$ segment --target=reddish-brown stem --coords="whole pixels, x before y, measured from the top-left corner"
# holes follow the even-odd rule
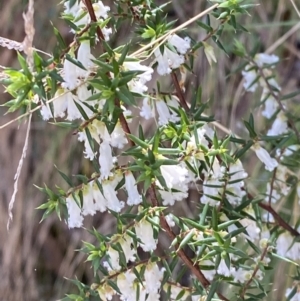
[[[207,288],[210,284],[210,283],[205,277],[198,267],[194,265],[194,264],[191,259],[187,257],[184,251],[180,248],[178,244],[176,244],[175,247],[177,251],[176,251],[179,256],[182,260],[193,273],[205,288]],[[169,226],[167,222],[163,213],[161,213],[160,218],[160,224],[172,241],[177,238],[176,237],[176,236]],[[155,207],[159,206],[158,200],[157,200],[155,184],[152,184],[150,188],[149,187],[149,192],[152,205]]]
[[[178,244],[175,244],[175,248],[178,255],[185,264],[196,277],[200,282],[204,288],[208,288],[210,284],[210,283],[206,278],[197,265],[194,264],[194,263],[179,246]],[[161,211],[160,219],[160,223],[162,228],[167,234],[172,241],[177,238],[175,234],[169,226],[163,213]],[[155,184],[152,184],[149,189],[149,193],[152,205],[152,206],[156,207],[159,206],[158,200],[156,194],[156,189]],[[220,299],[225,301],[229,301],[227,298],[220,293],[217,293]]]
[[[272,214],[278,225],[280,226],[291,233],[292,235],[297,237],[300,236],[300,234],[297,230],[292,227],[286,222],[283,219],[270,205],[263,203],[259,203],[258,205],[265,210]]]
[[[97,21],[97,19],[92,5],[91,0],[84,0],[86,6],[90,16],[91,20],[92,21],[96,23]],[[98,38],[100,41],[105,40],[103,33],[100,27],[98,25],[96,30]]]
[[[92,5],[91,0],[84,0],[86,6],[89,13],[90,17],[93,22],[97,22],[97,21],[93,6]],[[130,134],[131,133],[127,122],[125,117],[124,116],[123,112],[121,112],[119,118],[119,120],[123,130],[126,134]],[[97,35],[99,40],[101,41],[105,40],[103,33],[100,27],[98,25],[97,27]],[[115,105],[119,108],[120,108],[120,102],[117,98],[115,101]],[[132,147],[134,144],[134,142],[129,139],[129,143]]]
[[[188,112],[189,110],[189,108],[187,104],[178,80],[177,76],[175,72],[172,72],[171,74],[172,80],[176,90],[176,93],[179,99],[180,103],[180,104],[185,111]]]

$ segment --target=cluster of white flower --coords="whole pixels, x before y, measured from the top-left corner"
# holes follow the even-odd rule
[[[158,63],[157,70],[159,75],[163,75],[170,74],[172,70],[179,68],[183,64],[185,60],[184,56],[190,48],[191,39],[187,37],[183,39],[176,35],[177,34],[173,34],[168,37],[168,42],[170,46],[174,49],[175,46],[177,53],[166,46],[164,46],[162,52],[158,47],[154,52],[156,59],[154,60]]]
[[[108,285],[106,283],[98,287],[98,292],[101,300],[111,300],[115,294],[119,295],[121,300],[128,301],[136,301],[137,295],[137,291],[139,291],[139,300],[143,301],[147,300],[151,301],[155,301],[159,300],[160,296],[161,283],[165,269],[159,269],[158,265],[154,262],[149,262],[145,267],[144,276],[144,280],[141,284],[137,278],[134,272],[130,269],[123,273],[119,273],[116,279],[116,283],[118,287],[119,291],[118,293],[114,290]],[[138,266],[134,269],[139,272],[142,267]]]
[[[64,2],[65,10],[65,14],[71,15],[73,18],[73,22],[76,26],[81,27],[86,25],[90,23],[91,19],[88,13],[85,5],[83,1],[75,1],[75,2],[71,8],[70,5],[70,1],[66,1]],[[106,20],[108,17],[108,12],[110,11],[110,7],[106,6],[103,5],[102,1],[97,1],[99,2],[93,3],[93,7],[95,14],[97,20],[102,21]],[[105,38],[105,40],[109,40],[109,37],[112,32],[112,28],[103,27],[101,29]]]
[[[146,252],[150,252],[156,249],[157,245],[157,241],[154,237],[153,228],[151,224],[144,219],[136,223],[134,227],[137,238],[141,241],[137,244]],[[136,254],[137,250],[133,246],[133,239],[129,235],[125,234],[123,235],[115,235],[110,239],[115,243],[119,243],[123,251],[127,263],[131,261],[132,262],[136,262]],[[106,267],[110,273],[119,271],[121,268],[119,260],[120,260],[119,252],[114,248],[110,244],[107,254],[110,258],[110,262],[104,262],[104,267]]]
[[[143,94],[148,90],[148,86],[144,85],[152,79],[152,74],[154,70],[150,67],[143,65],[142,65],[137,61],[130,61],[128,60],[124,62],[122,67],[123,71],[139,71],[140,73],[133,79],[129,82],[128,83],[128,87],[131,92],[139,94]]]
[[[180,164],[178,165],[162,165],[160,168],[162,176],[164,179],[168,190],[164,190],[159,181],[156,179],[156,184],[158,188],[160,188],[159,192],[160,192],[162,199],[163,205],[174,205],[175,201],[180,201],[184,199],[188,196],[188,183],[189,185],[188,170],[184,164]]]
[[[269,68],[273,68],[274,64],[278,63],[279,59],[276,55],[269,55],[262,53],[258,53],[254,58],[255,62],[259,68],[263,68],[262,71],[272,89],[272,93],[270,93],[269,88],[266,83],[264,79],[260,77],[260,75],[253,64],[248,64],[245,69],[242,73],[245,79],[244,84],[245,89],[250,92],[254,92],[257,88],[259,84],[263,89],[261,100],[264,104],[265,107],[261,114],[269,120],[275,114],[279,107],[278,103],[274,97],[274,95],[276,96],[281,89],[276,80],[272,77],[270,78],[271,73]],[[288,122],[287,118],[284,113],[285,112],[280,111],[277,115],[271,127],[266,134],[269,136],[275,136],[283,134],[288,131]]]
[[[90,215],[94,215],[98,211],[103,212],[108,209],[116,212],[120,212],[124,206],[124,202],[119,200],[117,196],[117,192],[115,189],[118,184],[122,179],[122,173],[118,170],[113,176],[105,180],[98,179],[90,182],[81,188],[82,194],[82,206],[79,206],[80,198],[79,191],[76,191],[68,197],[66,198],[66,202],[68,210],[68,224],[69,228],[82,227],[83,220],[83,216]],[[142,198],[137,189],[136,182],[133,175],[130,171],[125,171],[125,187],[128,194],[127,205],[137,205],[142,202]],[[142,226],[143,231],[147,230],[151,231],[143,224],[138,227],[139,230]],[[102,187],[102,192],[99,187],[98,182]],[[155,244],[151,240],[152,245]],[[149,246],[148,242],[146,245]]]
[[[240,268],[236,268],[232,266],[228,267],[224,259],[221,259],[221,260],[217,269],[216,271],[215,267],[215,263],[211,260],[204,260],[200,262],[200,267],[202,266],[206,268],[201,270],[204,275],[209,281],[213,281],[215,275],[221,275],[225,277],[232,277],[236,283],[237,282],[244,283],[248,281],[253,274],[254,268],[249,267],[249,269]],[[259,279],[260,281],[263,277],[263,272],[259,269],[255,276],[255,278]]]
[[[244,180],[248,175],[244,170],[241,162],[238,160],[234,163],[229,165],[228,171],[225,166],[220,166],[219,162],[215,160],[211,169],[205,176],[203,183],[203,195],[200,199],[201,203],[205,204],[209,204],[212,206],[216,206],[220,204],[219,199],[223,196],[224,192],[229,203],[233,205],[237,205],[241,203],[242,199],[246,193],[243,189],[244,185]]]
[[[122,248],[127,264],[129,261],[134,262],[135,262],[136,258],[136,251],[133,247],[133,239],[128,235],[126,234],[122,236],[116,235],[111,237],[111,241],[115,243],[119,243]],[[104,265],[110,272],[113,271],[118,271],[122,268],[121,267],[119,263],[119,252],[110,246],[109,247],[107,253],[110,259],[110,264],[109,264],[105,262]]]
[[[144,117],[147,121],[151,118],[155,118],[155,107],[158,114],[158,124],[161,125],[165,125],[169,123],[170,121],[173,122],[177,122],[181,119],[178,115],[172,108],[178,109],[179,107],[179,102],[177,97],[176,96],[166,97],[166,101],[158,96],[156,99],[152,99],[152,98],[148,96],[143,99],[143,104],[140,112],[140,116]]]
[[[53,112],[50,107],[49,104],[43,105],[41,109],[41,114],[44,120],[49,120],[50,118],[65,117],[67,111],[66,120],[83,119],[83,118],[77,106],[80,106],[85,112],[88,117],[92,117],[93,113],[89,106],[96,104],[93,101],[85,102],[92,94],[91,90],[88,89],[88,85],[84,83],[90,74],[95,65],[92,61],[93,57],[91,53],[90,45],[90,41],[83,41],[79,47],[77,58],[82,64],[85,69],[78,67],[66,58],[64,62],[62,73],[62,77],[64,81],[60,90],[59,88],[55,94],[53,105]]]
[[[264,88],[266,88],[266,84],[265,82],[260,76],[255,67],[253,64],[248,64],[242,72],[242,74],[244,77],[245,82],[244,83],[244,87],[247,91],[251,92],[255,92],[259,85]],[[265,68],[263,70],[266,74],[264,75],[268,76],[269,74],[268,70],[264,67],[271,68],[272,68],[274,64],[278,63],[279,59],[278,57],[274,55],[270,55],[262,53],[260,53],[255,55],[254,60],[258,67],[263,68]],[[280,90],[280,88],[274,78],[272,78],[268,79],[268,81],[271,86],[278,90]],[[264,92],[268,93],[268,89]]]

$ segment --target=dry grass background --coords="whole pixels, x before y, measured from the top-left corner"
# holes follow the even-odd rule
[[[66,188],[54,168],[53,162],[69,175],[80,173],[90,174],[91,170],[89,163],[82,160],[82,150],[78,149],[76,139],[71,132],[47,124],[35,115],[30,137],[28,153],[20,181],[19,190],[13,212],[14,218],[8,233],[6,229],[8,203],[13,191],[13,178],[22,151],[26,126],[22,123],[15,123],[0,132],[0,301],[33,300],[56,300],[71,290],[69,282],[64,279],[77,277],[87,283],[92,282],[92,273],[89,264],[84,263],[84,255],[73,250],[81,247],[81,241],[91,241],[94,239],[84,230],[68,230],[64,222],[59,222],[55,215],[40,224],[41,213],[34,209],[45,201],[45,197],[32,184],[41,186],[45,183],[52,188],[56,184]],[[203,99],[212,101],[212,111],[218,121],[236,132],[241,132],[240,123],[241,117],[247,115],[255,106],[260,98],[244,93],[240,84],[241,78],[239,74],[227,77],[228,73],[240,64],[240,59],[232,55],[227,56],[215,48],[218,61],[216,68],[210,68],[201,50],[196,60],[196,73],[188,77],[187,86],[187,99],[195,86],[203,85]],[[238,33],[237,38],[250,50],[255,43],[259,43],[259,49],[263,52],[300,20],[291,4],[288,0],[257,1],[260,5],[251,11],[251,17],[243,17],[242,25],[251,30],[252,34]],[[300,88],[300,29],[279,45],[274,52],[283,59],[278,67],[278,80],[283,89],[283,93],[291,92]],[[69,30],[59,18],[60,7],[56,1],[35,0],[35,19],[36,33],[34,46],[50,52],[55,43],[49,20],[59,28],[67,40],[70,39]],[[9,1],[0,1],[0,35],[21,42],[24,38],[22,12],[27,1],[11,0]],[[192,0],[188,1],[173,0],[168,7],[170,18],[177,18],[179,25],[208,6],[206,1]],[[109,233],[114,226],[113,222],[108,215],[99,214],[93,219],[86,220],[86,227],[93,225],[102,233]],[[16,66],[16,52],[0,48],[0,65],[9,66]],[[226,29],[221,40],[230,53],[233,43],[233,33]],[[124,27],[117,33],[114,43],[118,44],[123,42],[124,37],[128,36],[129,25]],[[191,28],[191,35],[196,40],[201,40],[206,34],[194,24]],[[192,202],[182,202],[179,209],[190,215]],[[1,124],[11,119],[13,115],[2,116],[6,110],[0,108]],[[272,300],[282,300],[283,290],[273,294]],[[275,276],[275,285],[278,289],[285,282]],[[7,100],[7,96],[1,90],[0,104]],[[282,265],[278,267],[275,275],[282,275]],[[264,123],[260,122],[261,129],[265,127]],[[167,86],[167,79],[162,83]],[[296,103],[300,101],[298,96]],[[257,117],[259,112],[255,110]]]

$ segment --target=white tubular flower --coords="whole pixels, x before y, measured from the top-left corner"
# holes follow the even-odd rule
[[[90,72],[90,70],[95,64],[91,61],[96,58],[91,54],[90,41],[86,40],[87,41],[82,41],[78,49],[77,59],[78,59],[86,69],[87,70],[77,67],[77,75],[78,77],[87,78]]]
[[[110,11],[110,7],[108,6],[103,5],[102,1],[99,1],[95,3],[94,2],[93,6],[95,13],[97,19],[101,18],[106,19],[108,18],[108,12]]]
[[[70,196],[66,198],[66,203],[68,211],[68,227],[71,228],[79,228],[83,226],[83,217],[81,213],[81,209],[77,204],[72,195],[70,195]]]
[[[232,276],[235,270],[233,269],[235,268],[228,268],[228,266],[226,264],[224,259],[223,258],[220,262],[220,263],[217,269],[217,273],[220,275],[222,275],[226,277],[228,277]]]
[[[125,234],[124,238],[119,239],[118,241],[120,244],[123,250],[124,254],[126,258],[126,262],[128,263],[129,261],[134,262],[135,262],[136,258],[136,251],[133,247],[132,249],[133,241],[133,240],[129,235]]]
[[[248,177],[248,174],[246,173],[240,160],[237,160],[237,161],[229,166],[229,174],[231,174],[230,179],[230,181],[242,180]]]
[[[82,118],[82,116],[75,103],[75,102],[79,104],[82,108],[82,105],[78,100],[77,96],[74,95],[70,92],[68,92],[65,97],[67,98],[67,115],[66,119],[71,121],[73,120]]]
[[[217,61],[216,56],[215,58],[214,48],[210,45],[208,43],[202,42],[204,47],[204,52],[208,61],[210,66],[212,66],[213,61],[215,64]]]
[[[83,190],[83,200],[82,215],[86,216],[87,215],[93,215],[95,214],[97,209],[96,208],[94,201],[94,199],[93,190],[91,184],[93,183],[91,183],[87,185],[84,185]]]
[[[122,149],[128,142],[127,137],[126,139],[125,133],[120,123],[118,121],[112,133],[111,134],[110,144],[112,147],[116,147],[120,149]]]
[[[269,85],[275,89],[276,91],[280,91],[281,89],[281,88],[278,84],[276,80],[273,78],[268,78],[267,80]],[[265,80],[262,77],[260,80],[260,85],[265,89],[269,89],[268,85],[267,85]],[[265,76],[268,77],[272,74],[271,73],[269,70],[264,70]],[[274,92],[275,94],[278,92]]]
[[[102,30],[102,32],[104,36],[105,41],[109,41],[109,38],[112,33],[112,28],[103,27]]]
[[[53,118],[53,116],[49,106],[49,104],[45,104],[44,106],[43,104],[40,110],[40,112],[42,116],[43,120],[48,120],[52,118]]]
[[[85,25],[91,22],[91,20],[89,14],[85,12],[85,6],[81,1],[80,3],[80,8],[76,13],[74,16],[76,21],[74,23],[78,26]],[[106,6],[103,5],[102,1],[98,1],[97,3],[93,3],[93,8],[97,19],[103,18],[101,19],[107,19],[108,17],[108,11],[110,11],[110,7]],[[82,18],[78,19],[83,13],[84,15]]]
[[[143,100],[143,105],[140,112],[140,116],[145,118],[147,120],[155,117],[154,108],[154,107],[150,98],[149,97],[145,97]]]
[[[84,157],[92,161],[95,157],[96,153],[92,150],[91,146],[86,135],[86,134],[85,130],[84,132],[79,132],[78,135],[78,139],[80,142],[84,142],[84,145],[85,149],[83,153],[84,153]]]
[[[187,169],[184,164],[180,165],[162,165],[160,168],[163,177],[165,181],[166,185],[169,190],[165,191],[161,185],[158,180],[156,182],[157,186],[161,188],[160,193],[162,200],[163,205],[167,206],[168,205],[172,206],[176,201],[180,201],[188,197],[188,185],[190,181],[189,173]],[[172,192],[171,189],[177,190]]]
[[[264,88],[264,91],[268,89],[267,85],[264,79],[260,77],[259,73],[253,68],[253,64],[248,64],[242,72],[242,76],[243,75],[245,80],[244,85],[244,89],[245,87],[246,91],[254,92],[258,86],[258,84]],[[278,62],[279,58],[277,56],[273,55],[269,55],[262,53],[255,55],[254,60],[259,68],[261,68],[265,65],[270,65]],[[268,83],[277,90],[281,90],[274,78],[270,78],[269,80],[268,78]],[[264,69],[263,71],[265,76],[268,77],[272,74],[271,73],[269,69]]]
[[[65,9],[64,11],[66,14],[70,14],[74,16],[77,14],[80,8],[80,5],[79,5],[77,0],[71,8],[70,5],[70,1],[65,1],[64,4]]]
[[[261,102],[262,101],[267,97],[264,104],[264,111],[263,109],[262,114],[265,118],[269,119],[274,115],[278,108],[278,104],[274,97],[272,95],[266,96],[269,94],[268,90],[264,88],[263,93],[261,98]]]
[[[66,89],[71,90],[75,89],[78,85],[79,83],[76,72],[78,67],[67,59],[64,60],[63,71],[62,76],[64,80],[64,83],[62,83],[62,87]]]
[[[220,165],[216,159],[213,164],[212,169],[209,173],[205,175],[205,179],[203,182],[203,195],[200,199],[200,202],[204,204],[208,204],[207,203],[211,206],[215,206],[219,205],[219,201],[214,198],[219,198],[223,191],[224,187],[224,181],[219,181],[223,178],[224,174],[224,170]]]
[[[243,85],[246,91],[253,92],[257,89],[258,85],[258,83],[254,81],[258,78],[258,75],[256,71],[254,69],[250,70],[248,70],[252,68],[252,66],[250,65],[248,65],[244,68],[246,69],[242,71],[242,74],[244,78],[244,82]]]
[[[245,270],[241,268],[238,268],[237,270],[233,272],[234,282],[238,282],[243,283],[247,282],[251,277],[253,275],[253,271],[251,270]]]
[[[253,242],[254,242],[260,239],[260,235],[261,231],[254,220],[246,218],[245,218],[241,220],[240,219],[240,223],[244,226],[242,227],[246,227],[247,235],[245,233],[245,236]]]
[[[96,182],[97,181],[93,181],[92,186],[93,197],[95,201],[95,209],[98,211],[102,212],[106,211],[107,207],[107,201],[101,192]]]
[[[279,148],[276,152],[277,157],[278,156],[283,155],[281,156],[287,157],[292,155],[297,151],[300,149],[300,145],[291,145],[287,147],[281,155],[281,151]]]
[[[210,281],[212,281],[216,273],[215,266],[214,262],[210,260],[204,260],[200,261],[200,263],[201,266],[206,266],[211,268],[209,269],[201,269],[202,272],[206,278]]]
[[[119,252],[114,249],[110,246],[107,252],[107,254],[108,254],[110,258],[110,262],[112,270],[117,271],[118,271],[122,268],[121,267],[119,264]]]
[[[187,143],[186,147],[186,151],[187,155],[193,158],[199,159],[200,160],[204,160],[204,154],[201,152],[199,152],[199,147],[198,145],[203,145],[207,147],[208,149],[208,142],[204,136],[206,133],[207,135],[207,131],[205,127],[200,127],[202,128],[198,128],[196,133],[197,137],[196,138],[194,134],[190,137],[190,141]],[[197,140],[198,142],[198,144],[197,144]]]
[[[159,116],[158,120],[158,124],[161,125],[166,125],[171,119],[171,114],[167,105],[162,99],[157,99],[155,102],[157,111]]]
[[[146,220],[142,220],[135,226],[135,230],[137,237],[142,241],[139,244],[144,251],[146,252],[155,250],[157,246],[157,241],[154,239],[153,235],[154,236],[152,225],[147,221]]]
[[[93,124],[96,128],[97,133],[103,141],[104,142],[112,143],[111,142],[111,137],[108,131],[104,122],[98,120],[94,120],[93,123]],[[100,144],[100,139],[98,138],[97,142]],[[95,137],[94,139],[96,139]]]
[[[102,182],[103,192],[104,196],[107,201],[107,205],[108,209],[112,210],[116,212],[120,212],[124,206],[124,202],[119,200],[117,196],[117,192],[115,190],[115,186],[113,182],[114,181],[107,180]]]
[[[258,144],[260,143],[255,143],[253,146],[254,149],[257,156],[261,162],[265,164],[265,169],[269,171],[273,171],[278,165],[278,161],[277,163],[276,159],[272,158],[271,157],[267,151]]]
[[[275,136],[283,134],[287,132],[288,130],[288,122],[287,124],[288,119],[287,118],[283,112],[280,112],[276,117],[276,118],[271,128],[268,132],[267,135],[270,136]]]
[[[135,93],[142,94],[148,90],[148,87],[144,84],[147,82],[151,80],[152,78],[153,69],[150,67],[143,65],[136,61],[124,61],[123,66],[124,70],[137,71],[143,71],[143,73],[139,74],[133,79],[129,82],[128,81],[128,86],[130,91]]]
[[[173,219],[173,215],[171,214],[169,214],[165,216],[166,220],[167,223],[170,228],[174,227],[175,225],[175,223]]]
[[[78,97],[78,99],[82,102],[87,100],[92,94],[91,90],[88,90],[88,85],[86,84],[81,84],[77,89],[76,93]],[[95,105],[96,103],[96,101],[88,101],[88,104],[91,105]],[[94,113],[89,113],[88,115],[89,117]],[[83,107],[86,108],[86,106]]]
[[[170,97],[172,98],[167,98],[167,105],[170,107],[177,109],[179,108],[179,99],[175,96]],[[181,121],[180,120],[180,118],[176,112],[170,108],[171,115],[170,120],[170,121],[175,122]]]
[[[66,95],[61,95],[65,92],[64,91],[63,89],[58,89],[55,94],[54,96],[55,100],[51,103],[53,103],[53,110],[54,118],[58,117],[62,117],[61,118],[65,116],[65,110],[66,112],[68,102],[67,101]]]
[[[277,63],[279,61],[279,57],[273,54],[274,55],[270,55],[265,53],[259,53],[255,55],[254,60],[259,67],[263,67],[263,65],[271,65]]]
[[[161,281],[163,277],[164,272],[164,268],[160,270],[156,263],[151,263],[147,265],[144,275],[145,279],[145,288],[147,293],[157,293],[161,286]]]
[[[169,36],[168,41],[171,44],[175,47],[180,54],[186,54],[186,52],[190,49],[191,45],[190,46],[191,40],[189,37],[185,37],[184,39],[175,34],[173,34]]]
[[[136,277],[132,271],[128,270],[125,273],[118,275],[117,280],[117,285],[122,295],[121,296],[121,300],[128,301],[132,301],[136,300],[136,286],[137,284],[135,283]]]
[[[137,189],[136,182],[136,181],[131,171],[126,171],[125,174],[125,186],[128,196],[127,204],[131,206],[140,204],[142,202],[142,198]]]
[[[112,300],[112,299],[116,292],[106,283],[105,283],[100,286],[96,286],[98,287],[97,290],[100,298],[104,301]]]
[[[188,171],[186,167],[179,165],[162,165],[160,168],[161,173],[166,183],[166,186],[170,189],[174,188],[177,184],[178,185],[186,184],[188,173]]]
[[[164,206],[168,206],[168,205],[172,206],[174,205],[176,201],[182,201],[182,200],[187,198],[188,197],[188,193],[187,191],[175,192],[161,190],[159,191],[162,199],[162,203]],[[174,189],[181,190],[185,188],[183,187],[182,187],[178,189],[174,187]]]
[[[111,147],[108,142],[104,141],[100,144],[99,155],[99,160],[101,176],[101,179],[107,179],[110,175],[111,177],[112,173],[111,171],[114,167],[114,163],[116,162],[116,158],[112,156],[112,151]]]
[[[221,193],[223,189],[223,185],[225,185],[221,182],[220,182],[218,178],[212,176],[204,180],[203,185],[203,195],[200,199],[200,202],[203,204],[207,204],[207,203],[211,206],[217,206],[219,205],[220,201],[215,200],[214,198],[220,198]]]
[[[233,205],[237,205],[241,203],[242,199],[246,194],[246,192],[242,189],[244,186],[244,181],[243,181],[248,175],[244,170],[244,169],[240,160],[237,160],[235,163],[230,165],[229,168],[228,174],[230,175],[230,178],[226,187],[226,191],[232,192],[226,194],[226,197],[229,203]],[[235,182],[236,183],[231,183],[231,182]]]
[[[172,51],[168,48],[164,46],[164,50],[163,54],[161,54],[160,49],[156,49],[154,52],[155,57],[158,64],[157,69],[157,71],[159,75],[163,75],[170,74],[172,70],[172,69],[176,69],[180,67],[180,65],[184,63],[184,56],[176,53]]]

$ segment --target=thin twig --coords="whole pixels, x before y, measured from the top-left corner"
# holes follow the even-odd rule
[[[250,278],[247,282],[243,288],[243,289],[240,295],[242,299],[244,299],[246,292],[249,287],[251,283],[255,277],[259,269],[259,264],[257,264],[253,271],[253,272]],[[266,246],[263,251],[263,252],[260,257],[260,261],[261,261],[265,258],[266,254],[267,256],[268,246]]]
[[[27,12],[23,13],[25,33],[26,33],[25,38],[23,42],[23,49],[27,57],[27,64],[32,72],[34,68],[33,49],[33,40],[35,32],[34,23],[34,0],[29,0]],[[7,230],[9,230],[10,223],[14,217],[12,212],[15,200],[18,190],[18,183],[26,156],[28,147],[29,137],[31,126],[32,114],[30,114],[28,120],[27,128],[26,133],[24,144],[21,156],[14,179],[14,188],[12,196],[9,203],[8,212],[8,216],[9,216],[7,224]],[[28,111],[32,107],[29,104]]]
[[[129,56],[133,57],[137,57],[140,53],[141,54],[146,50],[150,48],[157,43],[162,41],[163,44],[166,40],[167,40],[169,36],[184,28],[188,25],[194,22],[200,18],[204,16],[219,6],[219,4],[215,4],[204,11],[195,16],[177,27],[167,33],[156,39],[150,43],[141,48]]]

